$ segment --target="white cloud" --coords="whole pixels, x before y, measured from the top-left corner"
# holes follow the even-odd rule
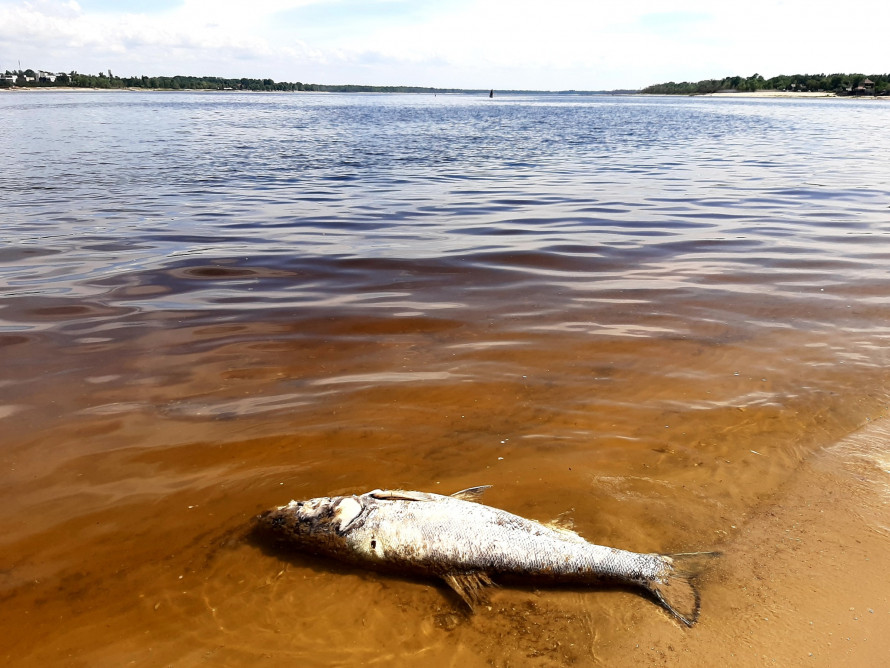
[[[309,81],[513,88],[594,88],[635,87],[669,79],[692,79],[758,72],[766,76],[801,71],[875,71],[886,63],[880,39],[867,39],[869,28],[890,23],[890,8],[859,0],[844,3],[752,0],[742,4],[679,0],[669,5],[653,0],[591,3],[577,0],[439,0],[255,0],[251,2],[220,0],[186,0],[158,11],[154,5],[126,2],[127,12],[111,11],[112,2],[102,3],[103,11],[89,9],[96,3],[52,0],[0,0],[0,58],[0,68],[11,68],[20,59],[25,67],[92,72],[111,68],[118,74],[211,74]]]
[[[25,2],[0,4],[0,44],[2,51],[35,67],[57,70],[99,71],[111,67],[118,74],[170,74],[174,73],[213,74],[222,66],[224,75],[235,69],[234,75],[265,76],[264,66],[255,62],[282,57],[297,60],[318,59],[320,52],[304,46],[296,39],[286,46],[271,44],[256,27],[263,19],[263,12],[245,13],[242,2],[228,12],[223,3],[217,5],[199,0],[189,0],[182,7],[160,14],[122,13],[86,13],[74,2]],[[257,2],[267,13],[296,2]],[[0,63],[3,68],[10,68],[12,63]],[[213,5],[220,11],[208,11]]]

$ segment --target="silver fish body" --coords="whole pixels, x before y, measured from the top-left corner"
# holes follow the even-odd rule
[[[699,598],[688,565],[706,553],[691,555],[642,554],[589,543],[573,531],[549,526],[476,502],[486,487],[477,487],[448,496],[414,491],[376,490],[357,496],[326,497],[293,502],[260,515],[260,523],[286,542],[307,551],[360,565],[443,578],[471,608],[484,599],[484,589],[497,575],[507,575],[535,581],[574,583],[612,582],[639,586],[652,594],[671,613],[688,627],[695,623],[699,612]]]

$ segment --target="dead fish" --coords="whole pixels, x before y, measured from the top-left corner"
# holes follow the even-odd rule
[[[485,588],[493,584],[492,577],[503,575],[553,583],[611,583],[635,585],[648,592],[679,621],[690,627],[698,620],[701,599],[693,581],[704,559],[717,554],[712,552],[664,555],[637,553],[589,543],[574,531],[542,524],[477,502],[489,485],[462,490],[450,496],[415,491],[375,490],[361,495],[324,497],[289,503],[258,516],[260,526],[274,534],[276,538],[305,551],[365,567],[369,566],[443,579],[471,608],[485,600]]]

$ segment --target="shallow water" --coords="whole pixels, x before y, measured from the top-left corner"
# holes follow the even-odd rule
[[[0,548],[0,656],[25,664],[67,662],[74,665],[253,664],[265,658],[311,665],[399,664],[464,665],[588,662],[650,617],[672,624],[653,603],[625,591],[500,589],[488,609],[469,619],[441,585],[350,571],[262,548],[243,536],[257,511],[296,498],[396,487],[449,493],[472,485],[492,484],[486,502],[543,521],[571,510],[577,530],[590,540],[635,550],[671,552],[722,548],[803,461],[885,410],[890,312],[889,107],[882,101],[326,95],[95,93],[0,94],[3,139],[0,146]]]

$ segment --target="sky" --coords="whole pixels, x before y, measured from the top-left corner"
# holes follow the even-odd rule
[[[0,71],[24,68],[96,74],[109,71],[118,76],[184,75],[262,78],[303,83],[401,85],[488,89],[583,90],[635,89],[655,83],[736,76],[847,72],[871,74],[890,71],[890,50],[886,45],[890,3],[873,0],[660,0],[0,0]]]

